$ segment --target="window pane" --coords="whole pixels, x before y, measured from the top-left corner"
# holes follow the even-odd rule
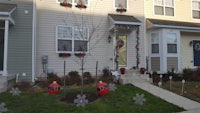
[[[59,0],[57,1],[62,3],[63,2],[67,2],[72,3],[72,0]]]
[[[200,19],[200,11],[193,11],[193,18],[195,18]]]
[[[174,6],[173,3],[175,1],[171,0],[165,0],[165,6],[168,6],[173,7]]]
[[[121,8],[124,7],[122,8],[127,8],[127,0],[115,0],[115,7],[119,8],[117,7]]]
[[[86,52],[87,50],[87,41],[85,41],[75,40],[74,43],[74,50],[75,52],[82,51]]]
[[[156,44],[159,43],[159,38],[157,33],[152,33],[151,36],[151,42],[152,44]]]
[[[57,33],[57,38],[70,38],[71,40],[72,36],[72,28],[71,27],[59,26],[57,27],[57,31],[58,35]]]
[[[74,39],[75,39],[78,40],[76,39],[83,40],[87,40],[88,38],[88,30],[85,28],[77,28],[75,29],[74,30]]]
[[[155,10],[154,8],[155,12],[155,14],[160,15],[164,15],[164,12],[163,7],[159,6],[155,6]]]
[[[163,0],[154,0],[155,5],[163,5]]]
[[[194,1],[193,0],[192,5],[193,10],[200,10],[200,2]]]
[[[165,10],[165,15],[170,16],[174,16],[174,8],[172,8],[166,7]]]
[[[167,44],[167,49],[168,53],[177,53],[177,44]]]
[[[82,2],[84,4],[88,4],[88,0],[75,0],[75,3],[81,3]]]
[[[58,39],[58,51],[72,51],[72,41],[70,40],[62,40]]]
[[[159,44],[152,44],[152,53],[159,53]]]
[[[168,35],[167,33],[167,43],[177,44],[177,39],[176,34],[169,33]]]

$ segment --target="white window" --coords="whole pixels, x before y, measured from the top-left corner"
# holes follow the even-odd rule
[[[193,18],[198,19],[200,19],[200,1],[195,0],[193,1],[192,2],[192,14]]]
[[[155,54],[159,53],[159,38],[158,33],[152,33],[151,36],[151,51],[154,55]]]
[[[154,0],[154,14],[159,15],[170,16],[174,16],[174,0]]]
[[[127,0],[115,0],[115,8],[123,8],[127,9]]]
[[[74,4],[77,4],[82,3],[86,5],[90,4],[89,3],[88,4],[89,0],[57,0],[58,3],[67,2]]]
[[[81,28],[75,27],[63,26],[59,25],[56,30],[57,35],[56,40],[57,44],[56,51],[59,53],[64,53],[69,52],[69,53],[73,52],[77,53],[75,52],[87,52],[88,50],[88,28]]]
[[[170,53],[177,53],[177,38],[176,34],[170,33],[168,34],[167,35],[167,52]]]

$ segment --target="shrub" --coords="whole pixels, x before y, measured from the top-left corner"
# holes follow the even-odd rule
[[[111,75],[110,71],[108,67],[107,67],[102,70],[103,72],[103,76],[107,76]]]
[[[183,74],[182,72],[183,78],[184,79],[187,81],[200,81],[200,69],[193,70],[188,68],[184,68],[186,69],[183,69]]]
[[[62,83],[61,78],[56,75],[58,74],[52,73],[48,73],[47,78],[49,84],[53,82],[53,81],[57,81],[57,83],[61,85]]]
[[[89,84],[94,83],[94,77],[93,79],[90,72],[84,72],[83,74],[84,84]]]
[[[70,78],[71,85],[72,84],[80,85],[81,83],[81,79],[79,73],[76,71],[70,71],[68,74],[68,75]]]

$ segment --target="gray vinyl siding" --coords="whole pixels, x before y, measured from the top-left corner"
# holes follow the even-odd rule
[[[160,71],[160,57],[151,57],[151,70],[154,71]]]
[[[177,70],[178,70],[178,58],[176,57],[167,57],[167,69],[168,71],[172,71],[172,69]]]
[[[42,69],[41,56],[48,55],[49,61],[47,65],[50,70],[52,70],[60,76],[64,75],[63,74],[63,65],[64,59],[58,57],[58,53],[56,53],[56,26],[58,25],[79,26],[83,25],[84,27],[87,26],[91,28],[93,23],[96,27],[100,22],[100,25],[95,33],[93,33],[93,37],[91,41],[89,46],[90,50],[89,54],[87,54],[85,61],[84,68],[84,72],[87,71],[91,72],[94,76],[96,69],[95,71],[96,61],[98,61],[98,74],[100,74],[103,68],[109,66],[111,69],[113,66],[113,59],[112,58],[114,53],[113,46],[113,41],[110,43],[108,43],[108,36],[110,35],[114,37],[114,35],[108,31],[110,22],[109,24],[108,14],[118,14],[113,7],[113,0],[106,0],[97,2],[93,0],[90,0],[90,6],[86,9],[81,10],[74,7],[70,8],[66,8],[62,7],[54,0],[36,0],[37,2],[37,39],[36,62],[36,69],[37,77],[41,75],[43,71]],[[144,24],[144,19],[143,15],[144,15],[143,1],[137,1],[129,0],[129,6],[128,10],[125,14],[134,16],[140,20],[142,24],[140,27],[140,48],[139,52],[140,56],[140,67],[146,67],[145,61],[145,57]],[[136,30],[134,30],[128,35],[127,40],[127,68],[131,68],[136,65],[136,48],[135,50],[136,42]],[[66,58],[66,73],[72,70],[80,71],[80,59],[76,57],[72,54],[70,58]],[[81,24],[82,15],[83,15],[84,20]],[[92,17],[94,19],[91,21]]]
[[[12,75],[18,73],[20,74],[18,75],[22,75],[22,73],[26,73],[28,75],[22,79],[25,80],[31,81],[32,79],[32,23],[33,13],[32,15],[33,9],[33,0],[14,0],[16,1],[11,1],[6,3],[12,3],[17,4],[17,7],[13,14],[15,22],[15,25],[10,25],[9,27],[8,46],[8,73]],[[28,12],[26,15],[25,10],[29,11]]]

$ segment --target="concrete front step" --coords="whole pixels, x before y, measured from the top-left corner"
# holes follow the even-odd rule
[[[5,92],[7,89],[7,77],[5,76],[0,76],[0,93],[3,92]]]

